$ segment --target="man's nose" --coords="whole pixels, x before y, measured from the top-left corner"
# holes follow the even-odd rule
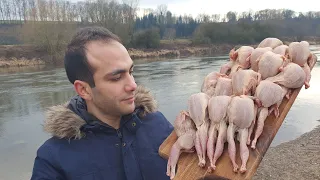
[[[125,85],[125,90],[128,91],[135,91],[137,87],[137,85],[133,76],[130,76],[128,81],[127,82],[126,87]]]

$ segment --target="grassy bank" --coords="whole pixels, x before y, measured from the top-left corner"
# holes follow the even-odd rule
[[[40,47],[36,47],[31,45],[1,45],[0,48],[0,68],[6,67],[19,66],[27,66],[42,65],[48,63],[47,59],[51,59],[50,58],[46,52],[46,51],[41,49]]]
[[[13,58],[7,59],[0,59],[0,68],[3,67],[7,67],[20,66],[18,67],[25,66],[29,66],[40,65],[44,65],[46,64],[45,61],[44,61],[40,59],[35,59],[37,58],[30,59],[22,58],[18,59],[14,57]]]
[[[185,39],[178,39],[176,40],[161,40],[159,48],[149,49],[144,49],[128,48],[128,52],[133,60],[137,59],[150,58],[163,58],[186,57],[195,55],[200,56],[205,56],[219,54],[224,54],[229,52],[235,45],[224,44],[208,45],[196,46],[192,45],[191,40]],[[25,66],[29,66],[47,64],[53,64],[60,65],[64,62],[62,58],[57,61],[53,62],[51,57],[40,47],[29,45],[2,45],[0,48],[0,67]]]
[[[137,59],[150,58],[174,58],[178,57],[199,56],[211,56],[225,54],[229,53],[232,48],[238,48],[243,45],[249,45],[253,47],[257,47],[257,44],[243,44],[239,45],[229,44],[217,44],[197,45],[193,45],[191,40],[187,39],[176,39],[174,40],[161,40],[158,48],[149,49],[137,48],[128,48],[128,52],[133,60]],[[43,48],[30,45],[2,45],[0,48],[0,68],[6,67],[19,66],[28,66],[48,64],[61,65],[63,64],[63,51],[58,54],[62,57],[57,60],[53,61],[51,56]],[[311,41],[307,40],[309,41],[310,45],[318,43]],[[289,45],[290,41],[284,41],[284,45],[285,44]]]

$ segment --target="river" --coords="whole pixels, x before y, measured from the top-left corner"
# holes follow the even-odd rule
[[[75,93],[72,86],[67,79],[63,68],[38,66],[40,67],[10,68],[0,69],[0,178],[5,180],[30,179],[33,163],[36,153],[37,148],[50,136],[42,131],[42,125],[44,118],[44,112],[47,107],[68,101]],[[172,59],[156,61],[139,60],[135,61],[135,70],[134,75],[137,83],[142,84],[150,89],[158,102],[159,108],[172,124],[179,111],[187,108],[187,100],[190,95],[199,91],[204,77],[209,73],[213,71],[218,71],[221,65],[227,62],[227,56],[226,56],[206,57],[192,57],[180,59]],[[320,114],[320,63],[318,62],[312,71],[312,76],[309,89],[305,90],[303,87],[273,141],[271,146],[275,146],[283,142],[292,140],[304,133],[310,131],[319,124]],[[313,46],[312,49],[320,60],[320,53],[319,46]]]

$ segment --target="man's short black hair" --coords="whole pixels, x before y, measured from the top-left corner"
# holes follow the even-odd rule
[[[92,87],[96,87],[93,79],[94,69],[89,65],[86,54],[86,46],[88,42],[95,41],[105,41],[107,42],[112,40],[117,41],[121,43],[120,38],[107,29],[102,27],[95,26],[93,27],[87,27],[79,29],[72,38],[70,43],[68,45],[65,54],[64,60],[64,64],[67,76],[72,85],[76,80],[80,80],[88,83]]]

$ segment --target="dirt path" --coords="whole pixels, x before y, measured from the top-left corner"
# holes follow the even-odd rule
[[[271,179],[278,180],[299,180],[303,179],[308,180],[320,180],[320,126],[311,131],[303,135],[297,139],[286,143],[281,144],[275,147],[271,147],[267,152],[262,161],[258,169],[256,174],[253,179],[256,180],[267,180]]]

